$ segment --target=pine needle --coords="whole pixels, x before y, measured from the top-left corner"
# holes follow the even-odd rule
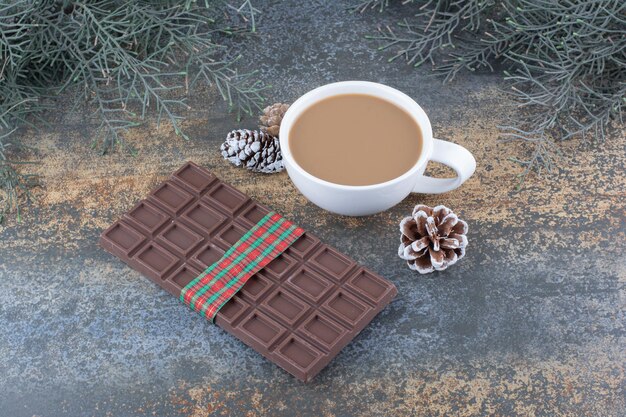
[[[214,86],[239,117],[244,113],[251,114],[262,106],[265,86],[250,73],[238,73],[235,64],[237,60],[221,42],[225,37],[255,30],[255,15],[259,11],[247,0],[236,7],[222,1],[203,1],[201,6],[192,0],[131,1],[113,0],[56,1],[52,0],[14,0],[0,2],[0,207],[0,221],[17,206],[20,199],[26,195],[31,178],[18,172],[16,162],[9,159],[9,154],[21,147],[14,130],[22,126],[39,126],[44,122],[43,113],[50,107],[43,104],[69,91],[81,91],[80,97],[92,103],[102,134],[93,144],[102,154],[118,148],[133,150],[124,140],[124,132],[140,124],[149,115],[155,115],[158,121],[168,120],[177,135],[187,138],[181,124],[181,111],[188,109],[184,97],[198,84]]]

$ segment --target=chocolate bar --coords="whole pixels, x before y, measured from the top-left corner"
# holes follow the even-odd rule
[[[357,264],[346,255],[323,243],[311,233],[306,232],[284,252],[248,280],[238,293],[221,308],[215,318],[215,323],[302,381],[308,382],[325,367],[391,300],[397,293],[395,285],[377,274]],[[101,234],[100,246],[177,297],[185,286],[215,262],[270,210],[219,179],[207,170],[189,161],[110,227]]]

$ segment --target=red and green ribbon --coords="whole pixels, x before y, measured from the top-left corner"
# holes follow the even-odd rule
[[[180,299],[193,310],[203,315],[212,322],[220,308],[234,296],[243,286],[249,278],[268,264],[284,251],[298,238],[303,234],[304,230],[294,225],[275,212],[270,212],[254,226],[224,254],[222,258],[210,266],[200,275],[183,288],[180,295]]]

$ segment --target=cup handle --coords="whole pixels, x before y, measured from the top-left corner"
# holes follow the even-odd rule
[[[416,193],[433,194],[438,194],[447,192],[456,189],[462,184],[474,173],[476,165],[475,159],[471,153],[462,146],[449,142],[437,139],[433,139],[433,151],[430,160],[444,164],[450,167],[456,171],[457,177],[453,178],[435,178],[423,175],[419,177],[417,182],[412,191]]]

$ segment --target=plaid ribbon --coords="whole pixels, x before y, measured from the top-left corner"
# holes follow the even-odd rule
[[[250,277],[267,265],[285,250],[299,237],[303,234],[304,230],[294,225],[275,212],[270,212],[264,217],[224,254],[222,258],[210,266],[201,274],[182,289],[180,299],[193,310],[203,315],[212,322],[220,308],[227,302],[240,290]]]

